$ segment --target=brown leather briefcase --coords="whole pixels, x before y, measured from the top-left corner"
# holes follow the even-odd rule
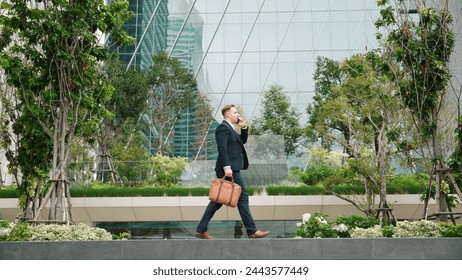
[[[234,178],[231,176],[231,181],[225,180],[225,176],[221,178],[216,178],[212,180],[210,187],[209,194],[209,199],[214,202],[215,202],[231,207],[236,207],[241,193],[242,191],[241,186],[234,182]]]

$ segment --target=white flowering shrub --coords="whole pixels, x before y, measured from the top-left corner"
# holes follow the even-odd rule
[[[337,217],[331,221],[326,220],[327,215],[317,212],[312,215],[309,213],[305,213],[302,217],[302,222],[297,223],[297,228],[295,232],[295,238],[331,238],[333,237],[346,238],[350,237],[350,232],[356,228],[363,228],[361,229],[371,228],[378,224],[378,220],[374,217],[364,217],[357,215],[346,216],[342,215]],[[377,233],[368,233],[371,235],[377,236]]]
[[[297,224],[297,228],[295,232],[295,238],[327,238],[338,237],[337,231],[333,228],[332,224],[327,221],[325,215],[319,212],[317,212],[312,215],[306,212],[302,217],[302,222]]]
[[[0,241],[6,241],[11,233],[11,232],[13,228],[14,224],[6,220],[0,220]]]
[[[104,229],[100,228],[91,227],[84,224],[70,225],[48,224],[42,224],[34,226],[29,224],[26,222],[21,222],[17,224],[8,221],[0,220],[0,241],[61,241],[84,240],[112,240],[113,238],[111,234]]]
[[[456,226],[445,223],[437,223],[425,220],[417,221],[403,221],[397,222],[396,226],[388,225],[382,227],[378,224],[378,220],[374,217],[362,217],[357,215],[345,216],[339,216],[330,222],[326,220],[327,215],[317,212],[312,215],[306,212],[302,217],[302,221],[297,224],[297,228],[295,232],[295,238],[331,238],[335,237],[344,238],[401,238],[444,237],[442,236],[453,237],[458,237],[462,236],[462,226]]]
[[[393,237],[398,238],[404,238],[427,237],[441,237],[441,233],[440,228],[438,224],[430,221],[422,220],[420,221],[412,221],[414,222],[406,221],[398,222],[394,230]]]
[[[382,231],[382,229],[380,225],[376,225],[376,226],[369,228],[358,228],[360,227],[355,228],[350,231],[350,237],[353,238],[380,238],[384,237]]]
[[[29,230],[31,235],[29,241],[54,241],[87,240],[112,240],[112,235],[104,229],[92,227],[88,226],[84,224],[70,225],[46,224],[41,224],[36,226],[29,226]]]
[[[350,232],[352,229],[359,228],[367,229],[379,224],[378,219],[372,216],[366,216],[366,217],[354,214],[349,216],[341,215],[336,217],[333,222],[335,224],[334,228],[338,233],[339,237],[350,237]]]

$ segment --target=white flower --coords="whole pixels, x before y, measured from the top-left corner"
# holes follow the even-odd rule
[[[334,229],[339,232],[346,232],[348,231],[348,227],[345,224],[341,223],[343,224],[336,225],[335,224]]]
[[[327,221],[321,217],[316,217],[316,220],[321,223],[327,224]]]
[[[304,222],[309,222],[307,221],[311,218],[311,214],[309,213],[305,213],[304,215],[303,213],[302,220]]]
[[[394,230],[393,237],[400,238],[405,238],[426,237],[437,237],[441,236],[437,223],[432,222],[430,221],[422,220],[420,221],[402,221],[398,222]]]
[[[84,224],[72,225],[47,225],[41,224],[36,226],[30,226],[29,230],[33,236],[29,239],[31,240],[112,240],[112,235],[104,229],[93,227],[88,226]]]
[[[6,228],[1,228],[0,231],[0,236],[7,236],[9,235],[11,230]]]
[[[351,238],[382,238],[383,236],[380,225],[377,225],[372,228],[362,229],[364,228],[353,228],[350,234]]]
[[[298,228],[299,227],[303,224],[301,223],[298,223],[296,224]]]

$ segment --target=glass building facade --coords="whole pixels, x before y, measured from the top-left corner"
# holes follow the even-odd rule
[[[197,145],[199,135],[194,128],[196,107],[183,112],[169,133],[168,142],[173,147],[171,155],[194,159],[198,157],[212,160],[216,157],[213,138],[214,126],[222,120],[220,108],[226,104],[234,104],[240,107],[245,118],[251,122],[260,115],[262,95],[271,85],[278,84],[301,114],[300,124],[304,125],[307,121],[306,108],[312,101],[314,90],[313,74],[316,67],[316,61],[319,56],[340,60],[378,47],[375,35],[377,31],[374,24],[380,13],[380,9],[374,0],[160,0],[130,0],[130,8],[137,15],[126,24],[126,30],[137,40],[135,45],[119,48],[120,59],[129,67],[138,67],[144,71],[151,66],[153,55],[162,50],[180,61],[195,77],[198,83],[197,94],[202,93],[209,99],[215,121],[209,125],[208,133],[203,146]],[[455,28],[458,38],[455,57],[460,57],[460,29],[461,0],[448,0],[455,19]],[[145,136],[153,143],[156,137],[155,120],[146,120]],[[460,60],[456,59],[452,66],[456,74],[460,76]],[[406,0],[411,10],[414,0]],[[453,80],[460,85],[460,77]]]
[[[281,85],[292,102],[302,114],[301,125],[306,122],[305,109],[312,100],[314,85],[312,77],[317,56],[325,56],[334,59],[341,59],[376,47],[374,21],[377,17],[379,10],[374,0],[357,0],[353,1],[341,0],[318,1],[312,0],[194,0],[130,0],[130,8],[137,15],[126,24],[126,30],[137,40],[135,45],[119,48],[120,59],[129,67],[138,67],[143,70],[148,69],[152,62],[152,56],[161,50],[166,51],[170,56],[179,60],[195,77],[198,84],[197,93],[204,93],[211,103],[214,120],[221,122],[220,108],[226,104],[234,104],[240,107],[244,115],[250,122],[260,115],[262,94],[273,84]],[[208,148],[195,146],[197,136],[193,126],[194,120],[194,107],[181,115],[171,132],[169,141],[174,145],[173,155],[195,158],[204,151],[213,151],[213,132],[215,123],[210,124],[208,137],[204,143]],[[144,129],[146,137],[155,138],[155,129]],[[212,154],[201,157],[212,159],[216,156]],[[145,123],[155,123],[154,119]]]

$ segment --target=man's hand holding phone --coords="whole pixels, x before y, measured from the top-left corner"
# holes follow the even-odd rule
[[[246,120],[240,117],[237,118],[237,122],[236,124],[240,127],[242,128],[247,126],[247,124]]]

